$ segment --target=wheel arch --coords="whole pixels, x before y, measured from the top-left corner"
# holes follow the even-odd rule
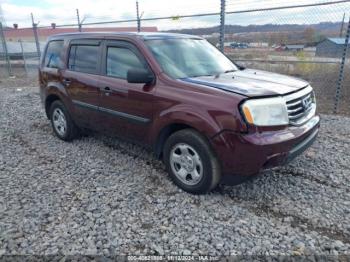
[[[188,124],[178,122],[176,123],[172,123],[167,125],[162,128],[158,135],[156,140],[154,144],[154,151],[157,158],[160,159],[162,156],[163,150],[163,146],[168,137],[172,135],[174,133],[181,130],[186,129],[192,129],[196,130],[194,127]]]
[[[196,131],[204,136],[208,140],[214,135],[218,133],[221,129],[220,124],[216,122],[215,118],[212,117],[208,111],[204,111],[200,108],[182,104],[179,104],[160,113],[155,122],[153,127],[153,131],[151,136],[150,141],[153,147],[156,157],[161,158],[162,154],[163,146],[167,138],[175,132],[184,129],[190,128]]]
[[[47,95],[45,99],[45,111],[46,115],[50,120],[49,111],[51,106],[54,101],[59,100],[66,106],[68,111],[71,113],[71,109],[67,92],[64,86],[59,83],[55,82],[49,82],[47,88]]]
[[[50,108],[53,102],[59,100],[61,101],[61,97],[60,99],[59,95],[55,94],[51,94],[47,96],[45,100],[45,112],[48,119],[50,119],[50,113],[49,115]]]
[[[205,132],[193,125],[189,123],[178,121],[180,122],[177,122],[169,123],[162,128],[158,134],[154,143],[153,144],[153,149],[155,154],[158,159],[161,159],[163,151],[163,148],[166,141],[171,135],[178,131],[185,129],[191,129],[197,132],[203,136],[209,143],[210,145],[210,137]]]

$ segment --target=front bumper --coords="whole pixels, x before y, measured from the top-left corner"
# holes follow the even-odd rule
[[[214,149],[221,163],[222,171],[223,175],[242,175],[246,176],[257,174],[261,169],[270,168],[288,163],[290,161],[307,149],[315,140],[317,136],[320,124],[320,120],[319,116],[315,116],[302,126],[292,126],[282,130],[262,132],[258,132],[251,134],[240,134],[228,131],[225,131],[215,136],[211,141]]]

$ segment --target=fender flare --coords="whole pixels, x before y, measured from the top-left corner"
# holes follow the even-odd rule
[[[49,105],[52,103],[48,103],[48,102],[56,100],[57,99],[49,99],[56,96],[65,106],[71,115],[73,115],[72,113],[74,109],[65,87],[61,84],[57,82],[48,82],[47,87],[46,95],[44,103],[46,115],[49,119]]]
[[[205,136],[208,140],[210,142],[211,137],[220,132],[222,128],[208,112],[198,109],[193,108],[195,107],[184,105],[178,105],[160,113],[158,117],[156,117],[157,120],[153,124],[153,132],[150,132],[154,135],[149,139],[152,145],[157,157],[160,157],[163,145],[168,136],[177,131],[186,128],[192,128]]]

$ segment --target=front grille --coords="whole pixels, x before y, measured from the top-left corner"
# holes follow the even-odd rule
[[[311,87],[309,86],[302,90],[293,94],[285,96],[286,103],[287,107],[289,120],[290,124],[295,125],[299,125],[304,123],[312,117],[315,113],[316,107],[314,93]]]
[[[305,112],[311,108],[312,100],[311,96],[312,94],[311,93],[307,95],[294,100],[288,101],[287,100],[287,104],[289,119],[294,121],[302,117],[305,113]]]

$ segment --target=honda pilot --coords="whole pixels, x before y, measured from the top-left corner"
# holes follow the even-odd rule
[[[177,186],[188,192],[197,194],[209,192],[221,182],[239,182],[258,174],[260,170],[286,164],[310,146],[318,134],[320,118],[316,113],[316,99],[312,88],[308,82],[292,77],[238,66],[212,45],[200,37],[180,34],[160,33],[72,33],[52,36],[48,40],[40,62],[39,75],[41,97],[47,117],[51,122],[54,133],[62,140],[70,141],[78,136],[83,130],[92,130],[127,139],[150,148],[154,151],[156,157],[162,159],[171,178]]]

